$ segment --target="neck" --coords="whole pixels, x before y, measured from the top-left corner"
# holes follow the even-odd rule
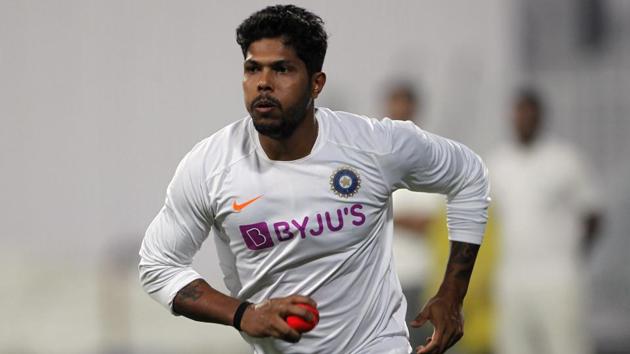
[[[533,146],[536,141],[536,136],[520,136],[518,140],[521,146],[528,148],[532,146]]]
[[[289,137],[284,139],[275,139],[258,133],[261,146],[269,159],[279,161],[290,161],[299,159],[309,155],[316,141],[318,133],[318,129],[317,122],[314,115],[314,109],[312,105],[306,112],[306,117]]]

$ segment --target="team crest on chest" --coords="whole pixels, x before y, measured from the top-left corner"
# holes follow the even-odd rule
[[[360,188],[361,184],[361,180],[358,172],[354,169],[348,166],[344,166],[334,171],[330,178],[330,189],[336,194],[341,197],[346,198],[354,196]]]

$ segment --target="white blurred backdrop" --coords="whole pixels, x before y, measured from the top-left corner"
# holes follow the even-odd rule
[[[74,0],[36,1],[0,0],[0,285],[0,353],[246,353],[249,349],[233,329],[173,317],[143,293],[137,280],[137,251],[146,227],[162,205],[165,189],[180,159],[198,141],[246,114],[241,93],[242,56],[235,42],[235,27],[253,12],[271,3],[267,1],[230,2],[224,1]],[[630,204],[628,157],[630,144],[623,141],[630,130],[627,101],[629,44],[610,44],[606,53],[577,61],[570,47],[548,66],[554,51],[532,49],[526,43],[571,42],[572,32],[544,16],[545,1],[494,0],[462,1],[295,1],[324,18],[330,37],[325,67],[329,80],[318,104],[380,118],[382,85],[392,78],[407,78],[422,88],[426,129],[460,140],[483,154],[491,150],[498,140],[509,138],[508,117],[514,87],[523,82],[539,83],[555,108],[552,128],[580,144],[602,174],[602,188],[613,211]],[[594,274],[604,278],[596,285],[615,300],[622,315],[630,313],[627,299],[630,280],[619,246],[628,248],[626,219],[619,217],[600,253]],[[210,237],[194,262],[212,285],[225,290]],[[628,39],[629,6],[622,1],[609,1],[618,22],[617,37]],[[620,326],[609,316],[593,325],[594,330]],[[558,33],[552,40],[531,28]],[[570,0],[552,2],[572,7]],[[603,276],[614,268],[615,278]],[[534,20],[550,26],[531,25]],[[604,305],[598,313],[611,310]]]

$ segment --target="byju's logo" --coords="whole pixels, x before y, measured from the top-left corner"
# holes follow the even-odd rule
[[[274,245],[267,223],[263,222],[259,223],[245,225],[241,225],[240,228],[243,238],[248,248],[252,250],[258,250],[273,247]]]
[[[240,225],[239,228],[245,243],[248,248],[255,251],[270,248],[274,246],[272,232],[277,240],[277,244],[297,238],[305,239],[308,237],[326,237],[349,227],[361,227],[366,221],[366,215],[362,210],[364,205],[356,203],[351,206],[347,206],[338,208],[334,211],[319,212],[314,216],[305,216],[295,219],[277,221],[272,223],[262,222],[244,225]]]

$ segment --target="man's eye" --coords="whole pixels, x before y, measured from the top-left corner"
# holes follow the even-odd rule
[[[284,73],[288,72],[288,68],[284,66],[277,66],[279,67],[275,67],[275,71],[279,72],[280,73]]]
[[[247,66],[249,67],[245,67],[245,71],[249,73],[251,73],[259,71],[259,68],[254,66]]]

